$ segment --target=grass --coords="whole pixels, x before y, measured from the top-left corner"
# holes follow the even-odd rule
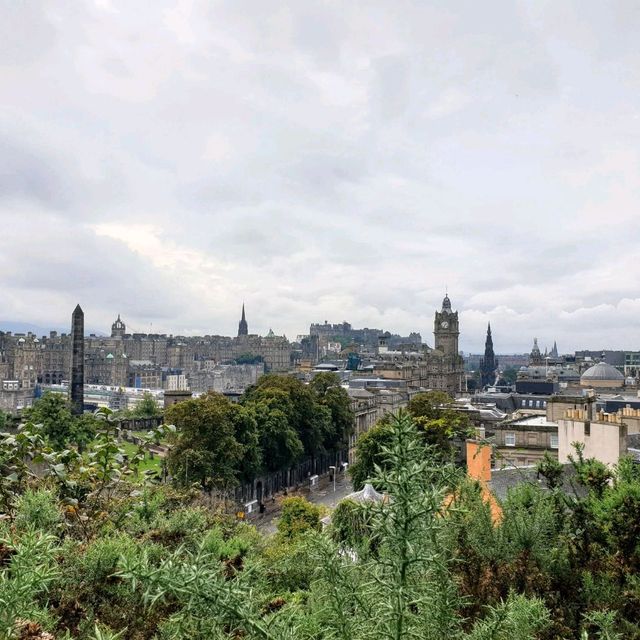
[[[145,459],[139,464],[138,469],[140,473],[142,473],[147,470],[152,470],[158,473],[161,473],[161,458],[156,454],[152,460],[149,453],[145,453],[145,454]],[[137,445],[124,441],[119,443],[129,457],[133,457],[137,453],[138,449]]]

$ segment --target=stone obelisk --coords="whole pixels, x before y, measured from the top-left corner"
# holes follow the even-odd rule
[[[79,304],[74,309],[72,316],[72,364],[70,394],[71,410],[74,415],[82,415],[83,411],[84,381],[84,314]]]

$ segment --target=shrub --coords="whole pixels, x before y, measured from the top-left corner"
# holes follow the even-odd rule
[[[284,538],[290,540],[309,530],[321,531],[321,509],[317,506],[300,497],[291,497],[284,500],[282,504],[282,511],[277,525],[279,535]]]
[[[55,532],[61,521],[61,513],[55,496],[51,491],[42,489],[38,490],[28,489],[17,501],[16,509],[15,524],[17,529],[22,531],[32,528],[51,533]]]

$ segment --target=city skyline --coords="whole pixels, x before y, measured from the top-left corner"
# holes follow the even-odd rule
[[[81,302],[89,329],[107,329],[118,311],[134,330],[186,334],[235,334],[241,301],[245,299],[250,329],[265,335],[270,328],[293,339],[313,322],[348,322],[404,333],[417,330],[431,344],[432,318],[446,286],[460,315],[462,350],[481,353],[488,321],[492,325],[497,353],[528,352],[534,336],[565,351],[586,348],[638,349],[640,332],[640,214],[640,55],[636,44],[640,15],[635,2],[568,2],[558,5],[517,2],[455,6],[416,2],[373,2],[365,8],[310,2],[179,2],[135,11],[128,3],[102,0],[78,3],[5,3],[0,10],[3,55],[0,61],[0,296],[4,320],[67,326],[69,310]]]
[[[37,325],[29,323],[0,321],[0,332],[7,331],[17,334],[31,333],[37,336],[46,336],[51,331],[71,335],[70,329],[61,325],[51,326]],[[176,337],[219,336],[235,336],[235,331],[207,331],[187,333],[180,333],[169,330],[163,331],[154,329],[152,324],[147,330],[129,326],[123,318],[127,334],[159,334]],[[510,355],[529,354],[535,340],[544,353],[558,347],[556,339],[551,339],[550,343],[545,342],[546,338],[539,339],[537,335],[531,338],[529,347],[519,350],[515,349],[511,350],[506,349],[496,354]],[[431,329],[426,333],[417,329],[411,330],[421,334],[423,344],[428,344],[433,347],[433,319]],[[107,328],[100,328],[90,327],[85,330],[85,335],[108,336],[111,331]],[[355,329],[380,329],[396,335],[402,334],[390,327],[358,326],[349,323]],[[248,334],[264,336],[275,328],[271,326],[267,329],[254,329],[249,325]],[[298,336],[308,335],[308,325],[304,330],[290,335],[276,332],[276,335],[284,335],[292,342],[296,341]],[[483,355],[485,346],[460,350],[467,355]],[[589,349],[595,345],[584,345],[575,349],[559,350],[563,354],[569,354],[584,349]],[[242,304],[240,317],[242,322],[245,317],[245,303]],[[596,351],[600,346],[604,350],[612,350],[611,346],[603,344],[595,347]],[[329,324],[339,324],[348,320],[338,322],[326,320]],[[118,322],[122,320],[119,312],[114,319]],[[632,350],[627,347],[620,350]],[[109,326],[113,329],[110,321]]]

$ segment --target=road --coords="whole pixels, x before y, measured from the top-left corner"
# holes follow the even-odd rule
[[[307,488],[287,494],[290,496],[301,496],[315,504],[322,505],[331,511],[337,504],[341,500],[354,491],[350,479],[343,474],[340,474],[335,483],[335,493],[333,483],[329,483],[328,477],[322,478],[320,483],[317,488],[311,489]],[[267,510],[263,516],[250,521],[253,524],[263,533],[268,534],[275,533],[277,529],[277,521],[281,508],[281,503],[285,496],[280,495],[274,502],[266,504]]]

